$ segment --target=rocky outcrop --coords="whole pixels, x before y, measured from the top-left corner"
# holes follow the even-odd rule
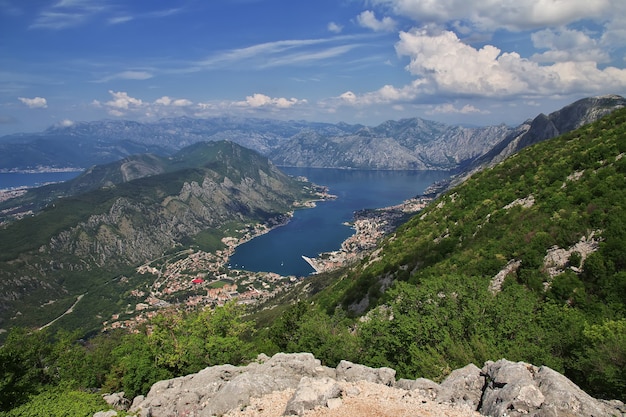
[[[395,381],[395,371],[388,368],[372,368],[343,361],[335,368],[324,367],[311,353],[286,354],[280,353],[270,357],[260,355],[257,361],[244,367],[225,365],[207,368],[195,374],[156,383],[145,397],[141,396],[134,399],[130,412],[145,417],[156,417],[177,415],[196,416],[213,416],[246,409],[254,398],[273,395],[279,391],[287,393],[288,400],[280,407],[282,415],[303,415],[313,409],[328,409],[331,416],[336,408],[339,416],[344,401],[358,399],[361,391],[357,384],[377,384],[380,391],[391,389],[402,392],[395,399],[406,402],[405,409],[421,404],[434,403],[456,412],[445,415],[466,416],[474,415],[519,417],[524,416],[546,417],[561,416],[575,417],[626,416],[626,406],[618,401],[606,401],[594,399],[561,374],[545,366],[537,367],[526,363],[503,360],[486,363],[482,369],[472,364],[454,371],[441,384],[425,379]],[[371,401],[371,395],[367,394],[367,401]]]
[[[537,143],[547,140],[574,130],[587,124],[594,122],[616,110],[626,106],[626,98],[616,95],[584,98],[547,115],[541,114],[535,118],[524,123],[509,134],[499,143],[489,151],[473,162],[466,172],[475,172],[487,166],[491,166],[496,164],[522,149]]]
[[[504,360],[500,360],[496,362],[487,362],[482,370],[485,380],[485,384],[479,409],[482,414],[489,416],[501,416],[518,417],[529,415],[540,417],[565,416],[616,416],[625,415],[626,411],[623,403],[599,401],[588,395],[567,378],[546,366],[538,367],[521,362],[514,363]]]

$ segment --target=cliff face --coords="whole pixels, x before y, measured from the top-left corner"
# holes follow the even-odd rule
[[[591,397],[562,375],[546,367],[537,367],[526,363],[503,360],[485,363],[482,369],[472,364],[454,371],[440,384],[422,378],[415,380],[395,380],[395,370],[388,368],[371,368],[342,360],[336,368],[325,367],[309,353],[289,354],[279,353],[270,358],[262,354],[256,362],[244,367],[224,365],[207,368],[198,373],[155,383],[148,394],[134,399],[129,410],[141,416],[161,417],[176,415],[215,415],[244,416],[309,415],[324,416],[377,415],[376,410],[392,415],[504,416],[519,417],[530,415],[541,417],[565,415],[575,417],[626,415],[626,407],[620,401],[602,401]]]

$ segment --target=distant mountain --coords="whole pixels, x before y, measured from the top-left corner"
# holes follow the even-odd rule
[[[311,198],[303,183],[285,175],[260,154],[231,142],[196,143],[165,159],[152,155],[131,158],[106,166],[93,168],[63,187],[43,187],[65,193],[65,197],[52,201],[38,214],[10,223],[0,230],[0,328],[19,312],[31,322],[40,323],[50,318],[61,300],[75,299],[77,295],[89,292],[91,296],[102,297],[103,292],[109,295],[102,303],[104,311],[119,301],[120,292],[113,285],[103,289],[105,284],[127,273],[140,264],[174,250],[181,250],[192,245],[209,252],[222,247],[221,238],[247,225],[270,222],[281,218],[292,209],[295,202]]]
[[[365,127],[352,134],[337,136],[322,135],[308,132],[295,136],[282,146],[271,152],[269,156],[276,164],[288,166],[375,169],[413,169],[417,170],[436,169],[448,170],[455,169],[489,150],[513,129],[504,125],[476,128],[457,127],[417,118],[397,121],[388,121],[374,128]]]
[[[288,166],[375,169],[428,169],[474,171],[497,162],[524,147],[566,132],[593,121],[613,110],[624,106],[626,100],[618,95],[583,99],[547,116],[542,114],[516,127],[501,125],[482,127],[460,127],[417,118],[386,122],[374,127],[356,125],[246,118],[221,117],[202,119],[184,117],[165,119],[152,123],[110,120],[80,123],[67,127],[53,127],[41,133],[11,135],[0,138],[0,170],[21,169],[35,169],[39,167],[87,167],[119,160],[138,153],[152,153],[156,155],[169,155],[186,146],[203,141],[228,140],[266,155],[277,165]]]
[[[91,122],[82,122],[66,127],[53,127],[41,133],[8,135],[0,138],[0,170],[19,169],[35,169],[39,167],[71,167],[86,168],[93,165],[111,162],[139,153],[153,153],[159,155],[168,155],[197,142],[228,140],[265,154],[296,134],[306,131],[316,132],[326,135],[340,135],[352,132],[363,126],[357,125],[320,123],[297,121],[283,121],[264,119],[220,117],[203,119],[180,117],[161,120],[153,123],[142,123],[131,121],[108,120]]]

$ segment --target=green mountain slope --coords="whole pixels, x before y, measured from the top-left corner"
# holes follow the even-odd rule
[[[101,297],[102,308],[94,308],[93,317],[85,317],[85,321],[94,321],[95,317],[111,310],[128,286],[108,283],[126,280],[133,267],[172,251],[181,250],[192,245],[204,250],[214,250],[222,246],[220,239],[245,225],[268,222],[291,211],[295,202],[310,197],[299,182],[283,174],[259,154],[230,142],[199,143],[167,160],[153,156],[137,157],[117,165],[93,169],[73,182],[74,188],[77,184],[106,185],[91,191],[55,200],[39,214],[12,223],[0,231],[0,290],[2,326],[24,323],[41,325],[69,308],[79,294],[90,293],[86,297]],[[140,166],[140,172],[128,173]]]
[[[324,319],[314,312],[316,323],[327,323],[326,336],[315,336],[322,341],[338,333],[338,305],[351,315],[364,316],[341,344],[312,343],[303,330],[311,327],[306,313],[290,310],[274,324],[276,343],[293,351],[314,351],[318,357],[336,358],[338,350],[354,344],[354,349],[340,352],[372,366],[393,366],[401,377],[443,378],[451,369],[504,357],[549,366],[564,373],[593,394],[607,398],[623,398],[626,391],[626,149],[626,110],[619,110],[609,116],[566,135],[527,148],[494,167],[481,172],[439,198],[384,241],[379,249],[316,295],[316,304],[333,317]]]

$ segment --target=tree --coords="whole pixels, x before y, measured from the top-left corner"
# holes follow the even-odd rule
[[[0,410],[8,410],[27,401],[29,396],[37,393],[44,386],[53,380],[49,372],[49,365],[51,354],[51,346],[47,339],[49,335],[46,331],[29,331],[23,328],[13,328],[9,333],[6,341],[0,349]]]
[[[585,389],[593,395],[608,399],[615,399],[626,400],[626,319],[607,320],[600,324],[586,326],[583,332],[584,340],[583,347],[578,359],[577,367],[585,381]]]

